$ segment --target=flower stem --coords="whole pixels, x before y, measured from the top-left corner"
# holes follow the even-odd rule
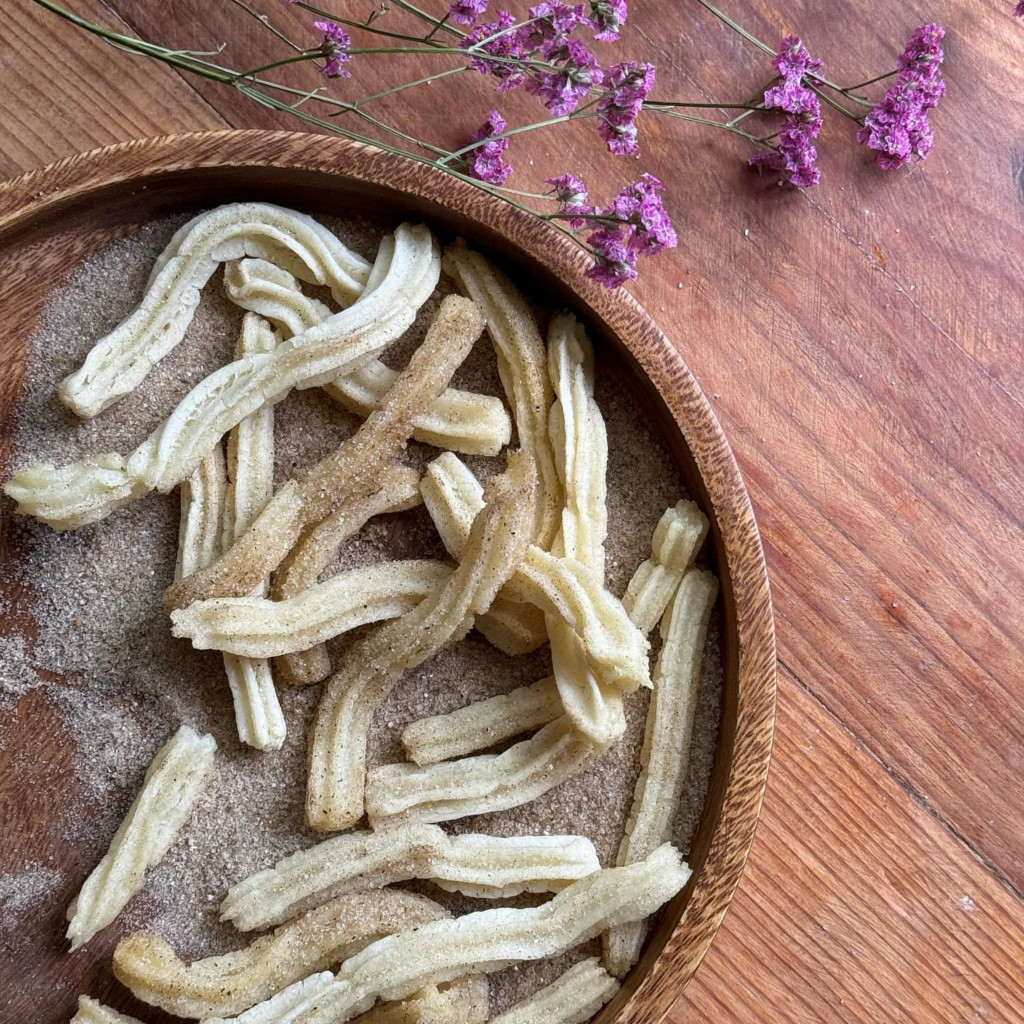
[[[423,39],[424,42],[429,42],[435,34],[447,24],[450,16],[450,10],[438,21],[434,25]]]
[[[337,111],[328,116],[335,117],[360,107],[372,101],[412,88],[467,71],[469,66],[462,65],[437,73],[384,90],[369,95],[345,105],[345,109]]]
[[[774,55],[775,51],[770,47],[744,28],[707,0],[695,0],[702,6],[729,27],[735,31],[742,37],[757,46],[765,52]]]
[[[295,55],[262,65],[245,71],[239,72],[234,76],[234,80],[249,78],[263,72],[287,65],[301,62],[314,60],[322,55],[319,49],[305,50]]]
[[[304,48],[292,40],[284,33],[271,24],[269,16],[261,14],[255,10],[242,0],[228,0],[233,4],[241,9],[265,27],[274,35],[294,50],[300,51]]]

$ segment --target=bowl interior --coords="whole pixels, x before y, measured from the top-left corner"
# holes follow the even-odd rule
[[[547,229],[524,244],[493,215],[482,217],[464,189],[401,189],[383,174],[348,173],[344,161],[333,170],[287,162],[234,159],[229,166],[218,166],[215,157],[198,166],[188,166],[188,145],[180,146],[175,162],[111,176],[93,168],[87,187],[62,190],[20,215],[0,203],[0,279],[9,282],[0,299],[6,323],[19,325],[0,342],[0,360],[6,369],[0,384],[0,416],[5,425],[16,404],[23,366],[23,339],[31,334],[46,296],[82,258],[157,217],[248,199],[269,201],[331,216],[375,215],[388,220],[423,219],[444,239],[460,235],[502,263],[512,277],[548,308],[570,307],[584,322],[597,348],[612,354],[621,383],[670,450],[690,493],[712,520],[713,561],[722,585],[722,644],[724,687],[719,740],[707,800],[689,857],[694,874],[686,890],[664,911],[652,932],[643,957],[617,997],[596,1019],[602,1024],[616,1020],[659,1021],[673,996],[662,991],[666,983],[679,989],[699,961],[728,904],[756,819],[767,766],[774,699],[774,650],[763,560],[754,530],[754,551],[741,558],[730,543],[730,515],[752,516],[748,508],[729,508],[708,488],[718,471],[733,475],[745,502],[735,463],[710,469],[699,464],[680,421],[680,405],[665,383],[680,374],[700,394],[681,361],[661,337],[636,305],[621,299],[626,313],[617,324],[592,300],[593,292],[581,294],[579,268],[570,257],[552,259],[552,252],[562,252]],[[723,835],[734,815],[724,815],[738,771],[748,792],[734,837]],[[759,649],[743,648],[748,664],[740,664],[745,630],[759,641]],[[708,863],[717,845],[722,845],[722,870]],[[715,420],[701,398],[693,413]],[[627,324],[640,316],[646,328],[632,333]],[[653,988],[645,979],[671,971]],[[670,939],[674,948],[654,968]],[[658,389],[652,364],[663,367]],[[745,729],[752,722],[757,727],[748,742]],[[7,446],[10,431],[4,427],[0,444]],[[681,928],[689,914],[694,914],[689,930]]]

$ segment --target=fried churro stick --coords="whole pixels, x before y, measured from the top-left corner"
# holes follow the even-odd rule
[[[227,491],[226,465],[222,449],[218,446],[208,455],[190,477],[181,486],[181,510],[178,547],[174,578],[179,579],[214,560],[219,552]]]
[[[418,765],[423,766],[464,756],[520,734],[542,727],[563,714],[562,703],[553,677],[546,677],[540,681],[488,699],[476,702],[446,714],[421,719],[408,725],[401,734],[401,741],[409,759]]]
[[[605,589],[597,572],[575,558],[558,558],[531,544],[523,561],[498,597],[510,603],[529,603],[566,622],[581,639],[593,672],[602,684],[629,691],[649,683],[646,639],[631,623],[620,602]],[[475,478],[455,454],[445,453],[431,464],[421,485],[425,503],[446,546],[455,557],[459,557],[465,523],[478,509]],[[488,616],[481,616],[476,623],[487,636]]]
[[[94,999],[84,995],[79,997],[78,1009],[70,1024],[142,1024],[138,1019],[118,1012]]]
[[[33,464],[19,471],[4,487],[5,493],[18,503],[17,512],[42,520],[58,531],[74,529],[99,520],[145,493],[149,489],[128,473],[125,459],[116,452],[84,459],[60,468],[51,463]]]
[[[287,1011],[268,1016],[259,1005],[237,1020],[239,1024],[344,1024],[378,999],[399,999],[429,983],[437,984],[470,971],[491,972],[517,962],[550,957],[582,943],[611,926],[647,917],[682,890],[691,873],[676,850],[667,843],[642,863],[597,872],[567,887],[549,902],[536,908],[501,908],[469,914],[455,920],[435,922],[381,939],[342,963],[332,982],[310,997],[292,1001]]]
[[[413,436],[416,440],[469,454],[496,456],[511,439],[511,421],[502,401],[496,397],[448,388],[431,403],[425,412],[416,418]],[[224,276],[225,289],[231,300],[243,308],[257,312],[278,325],[287,338],[327,319],[332,314],[328,306],[302,293],[294,276],[264,260],[246,259],[227,265]],[[364,417],[380,406],[398,374],[376,358],[348,375],[326,385],[327,392],[352,412]]]
[[[709,525],[708,520],[693,501],[682,500],[663,514],[654,532],[651,557],[637,569],[628,586],[622,602],[634,623],[646,634],[651,632],[661,618],[679,583],[703,544]]]
[[[422,766],[466,755],[545,725],[562,715],[563,706],[553,676],[528,686],[520,687],[507,694],[471,704],[450,713],[411,723],[402,734],[402,741],[411,760]],[[634,622],[646,636],[662,616],[686,568],[691,565],[707,530],[707,520],[693,502],[681,501],[662,516],[652,540],[652,557],[638,568],[630,582],[623,602]]]
[[[549,548],[559,527],[558,521],[562,498],[548,427],[548,412],[552,399],[544,346],[528,304],[508,278],[479,254],[470,250],[461,239],[446,249],[443,264],[446,271],[483,312],[496,354],[500,378],[512,411],[521,447],[533,456],[538,467],[539,493],[533,541],[544,549]]]
[[[435,825],[414,824],[372,832],[350,832],[284,858],[273,868],[261,871],[232,886],[221,905],[221,917],[244,931],[258,929],[287,920],[298,911],[344,893],[375,889],[411,879],[431,880],[442,888],[481,898],[505,898],[524,892],[552,892],[601,868],[591,840],[578,836],[531,836],[499,837],[471,834],[450,837]]]
[[[266,406],[245,419],[231,431],[228,443],[228,488],[224,514],[222,551],[246,531],[272,495],[274,464],[274,414],[272,406]],[[264,658],[252,659],[224,653],[223,661],[232,696],[238,734],[241,741],[257,749],[270,750],[281,748],[286,735],[286,727],[268,660]],[[266,322],[254,314],[246,314],[236,353],[238,359],[256,352],[270,352],[278,341]],[[256,589],[256,596],[266,596],[268,581],[263,579]]]
[[[461,559],[473,519],[483,505],[483,488],[474,475],[457,456],[447,451],[429,464],[420,485],[424,502],[446,549],[457,559]],[[474,624],[495,647],[510,655],[529,653],[547,641],[544,613],[530,604],[512,602],[498,595],[488,611],[478,617]]]
[[[441,562],[426,560],[403,560],[372,564],[343,572],[284,602],[255,597],[221,598],[199,601],[171,613],[173,635],[190,638],[197,649],[218,649],[249,658],[275,657],[305,648],[357,627],[406,614],[451,578],[452,568]]]
[[[484,328],[482,319],[471,301],[450,295],[443,302],[423,341],[402,373],[396,375],[379,408],[370,415],[363,427],[333,455],[313,469],[311,476],[319,472],[319,490],[332,489],[336,498],[347,490],[349,497],[317,523],[314,518],[274,579],[274,598],[285,601],[310,588],[337,553],[348,532],[347,517],[356,529],[360,515],[363,521],[375,512],[345,516],[344,507],[379,490],[385,463],[393,459],[407,443],[417,417],[446,386]],[[284,656],[288,676],[300,682],[317,682],[328,677],[332,668],[325,649],[321,647]],[[315,479],[309,485],[309,494],[317,485]]]
[[[182,608],[193,601],[216,596],[242,596],[281,563],[280,551],[286,537],[297,545],[296,559],[310,557],[324,564],[336,553],[334,547],[308,557],[303,550],[331,539],[330,530],[323,534],[308,529],[336,511],[343,504],[379,490],[381,474],[407,444],[415,417],[446,385],[483,330],[483,320],[472,302],[455,295],[445,297],[424,339],[388,393],[384,404],[369,416],[357,432],[309,470],[298,485],[298,505],[292,522],[271,542],[265,544],[262,550],[254,549],[251,536],[261,530],[260,515],[237,544],[213,564],[172,587],[165,598],[169,608]],[[278,588],[282,597],[293,596],[314,580],[291,579],[290,584]]]
[[[536,469],[528,452],[510,452],[505,473],[489,481],[485,494],[486,506],[474,522],[462,562],[448,581],[402,617],[379,628],[349,649],[346,666],[328,684],[317,715],[310,742],[310,768],[306,807],[307,822],[318,829],[340,829],[355,823],[362,816],[367,732],[373,712],[405,671],[420,664],[450,642],[466,634],[476,614],[484,610],[513,571],[529,539],[528,525],[536,509]]]
[[[275,577],[273,595],[276,600],[287,600],[290,593],[298,593],[315,585],[318,578],[345,541],[376,515],[408,509],[420,503],[419,473],[410,467],[394,466],[383,472],[380,489],[368,496],[346,503],[310,530],[310,543],[296,545],[283,562]],[[285,655],[279,660],[279,667],[287,680],[297,686],[322,681],[330,674],[330,661],[323,643],[310,648]]]
[[[691,570],[685,575],[660,625],[664,643],[655,670],[655,685],[648,714],[641,758],[642,767],[624,836],[619,847],[617,862],[620,866],[642,861],[670,835],[673,818],[677,809],[687,773],[702,661],[709,620],[718,592],[718,579],[707,570]],[[638,922],[609,930],[604,937],[604,961],[610,972],[621,978],[639,958],[646,929]]]
[[[254,354],[219,369],[194,387],[165,421],[126,461],[114,454],[87,459],[59,468],[44,464],[27,467],[10,480],[4,489],[18,500],[20,510],[52,525],[99,520],[126,502],[156,488],[165,493],[188,476],[231,428],[267,403],[279,402],[294,388],[319,386],[375,357],[411,325],[419,308],[433,292],[439,273],[439,261],[432,236],[426,228],[400,225],[393,239],[383,239],[375,268],[387,266],[379,286],[352,306],[267,353]],[[295,489],[286,487],[275,495],[277,533],[287,525],[296,500]],[[271,524],[261,520],[261,527],[274,536]]]
[[[243,949],[186,964],[161,935],[139,931],[120,941],[113,955],[114,975],[142,1001],[180,1017],[231,1016],[269,998],[295,982],[336,965],[383,936],[450,916],[440,905],[420,895],[394,890],[343,895],[286,923]]]
[[[201,736],[187,726],[183,726],[157,753],[147,771],[143,787],[114,836],[109,850],[86,880],[67,912],[69,927],[67,933],[73,951],[111,923],[141,886],[146,869],[158,863],[173,843],[178,832],[188,819],[212,766],[216,743],[210,735]]]
[[[381,1004],[356,1018],[352,1024],[485,1024],[489,1016],[489,983],[485,974],[470,974],[440,986],[429,985],[400,1001]]]
[[[403,821],[438,822],[507,809],[527,803],[570,778],[591,764],[603,751],[578,733],[564,715],[547,725],[530,738],[515,744],[500,754],[487,754],[420,767],[404,763],[382,765],[369,770],[366,781],[366,809],[372,823],[383,823],[384,819],[400,816]]]
[[[568,313],[553,318],[548,335],[549,370],[557,399],[550,412],[550,431],[555,452],[555,461],[565,494],[565,505],[561,514],[561,527],[551,547],[553,555],[573,558],[589,567],[603,583],[604,575],[604,542],[607,531],[606,489],[607,445],[605,423],[593,396],[593,353],[583,327]],[[607,746],[625,732],[625,719],[620,691],[613,682],[596,678],[582,640],[561,615],[546,615],[554,675],[565,711],[577,729],[597,745]]]
[[[62,381],[59,390],[61,401],[81,417],[91,418],[139,385],[154,365],[181,341],[198,305],[201,291],[220,263],[247,255],[265,257],[281,263],[304,280],[330,287],[338,302],[347,305],[359,296],[371,270],[368,262],[345,247],[337,237],[309,216],[269,204],[241,203],[221,207],[193,219],[175,234],[155,265],[140,304],[115,330],[97,342],[80,368]]]
[[[552,983],[529,996],[492,1020],[492,1024],[586,1024],[609,1001],[619,988],[619,983],[602,968],[596,956],[575,964]]]

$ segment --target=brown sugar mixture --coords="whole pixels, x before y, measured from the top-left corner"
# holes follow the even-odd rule
[[[289,735],[281,751],[261,753],[239,744],[221,656],[172,637],[160,597],[173,578],[180,503],[176,492],[147,496],[94,525],[61,534],[29,518],[11,517],[12,502],[2,498],[8,522],[0,572],[0,764],[7,792],[37,786],[14,841],[0,840],[0,951],[25,959],[18,997],[0,995],[0,1009],[32,1006],[32,993],[64,986],[70,1008],[83,975],[71,981],[53,971],[53,950],[64,949],[65,908],[110,842],[156,750],[183,722],[215,736],[218,746],[215,769],[191,822],[116,923],[75,956],[94,959],[91,995],[110,992],[109,954],[120,935],[142,927],[160,932],[187,958],[225,951],[251,940],[218,921],[217,908],[229,885],[324,837],[303,826],[307,735],[321,687],[294,688],[277,681]],[[159,220],[87,259],[50,298],[32,346],[5,479],[28,462],[66,463],[91,453],[133,450],[197,381],[232,358],[242,313],[222,295],[219,272],[207,288],[185,340],[151,372],[141,387],[91,421],[80,421],[59,403],[55,386],[136,305],[155,258],[184,217]],[[652,532],[664,509],[687,495],[668,452],[644,422],[620,382],[621,368],[597,347],[596,397],[607,422],[609,442],[607,584],[618,595],[649,552]],[[590,836],[604,865],[613,864],[638,774],[647,694],[627,697],[628,732],[609,754],[579,776],[520,808],[451,822],[445,828],[503,835],[572,833]],[[501,654],[476,633],[406,675],[375,716],[368,765],[404,759],[398,737],[405,724],[535,681],[551,671],[546,649],[518,659]],[[317,389],[296,392],[275,407],[276,483],[303,471],[353,431],[359,421]],[[709,627],[686,791],[675,822],[674,842],[686,853],[703,807],[718,730],[722,675],[717,614]],[[348,543],[331,571],[387,558],[447,557],[423,507],[373,520]],[[597,948],[592,944],[559,957],[502,971],[491,978],[492,1012],[500,1012]],[[493,352],[485,334],[452,382],[456,386],[501,396]],[[383,228],[380,224],[324,221],[350,246],[372,259]],[[401,367],[451,284],[445,279],[404,340],[385,354],[385,362]],[[420,890],[459,913],[500,904],[450,894],[424,883]],[[411,441],[405,460],[420,468],[437,455],[437,449]],[[502,456],[464,460],[482,479],[504,467]],[[354,638],[346,634],[328,645],[335,665]],[[50,751],[47,766],[36,761],[39,744]],[[51,951],[41,960],[31,953],[37,946]]]

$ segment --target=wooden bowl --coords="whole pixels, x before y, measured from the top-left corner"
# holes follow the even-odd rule
[[[692,495],[708,515],[723,600],[724,693],[719,742],[705,809],[692,848],[693,879],[660,917],[640,962],[596,1021],[650,1024],[662,1020],[711,943],[738,883],[758,817],[769,764],[775,704],[775,646],[768,580],[754,515],[734,457],[713,412],[678,351],[631,296],[623,291],[609,292],[583,276],[588,262],[570,241],[548,225],[430,167],[340,139],[281,132],[229,131],[196,133],[126,143],[77,156],[0,185],[0,305],[5,329],[0,338],[0,416],[9,417],[20,387],[25,352],[22,340],[31,334],[46,296],[83,257],[152,219],[168,213],[230,201],[261,199],[332,214],[351,209],[420,218],[443,231],[460,234],[495,256],[557,304],[569,305],[586,323],[593,336],[621,353],[634,372],[642,410],[670,447]]]

